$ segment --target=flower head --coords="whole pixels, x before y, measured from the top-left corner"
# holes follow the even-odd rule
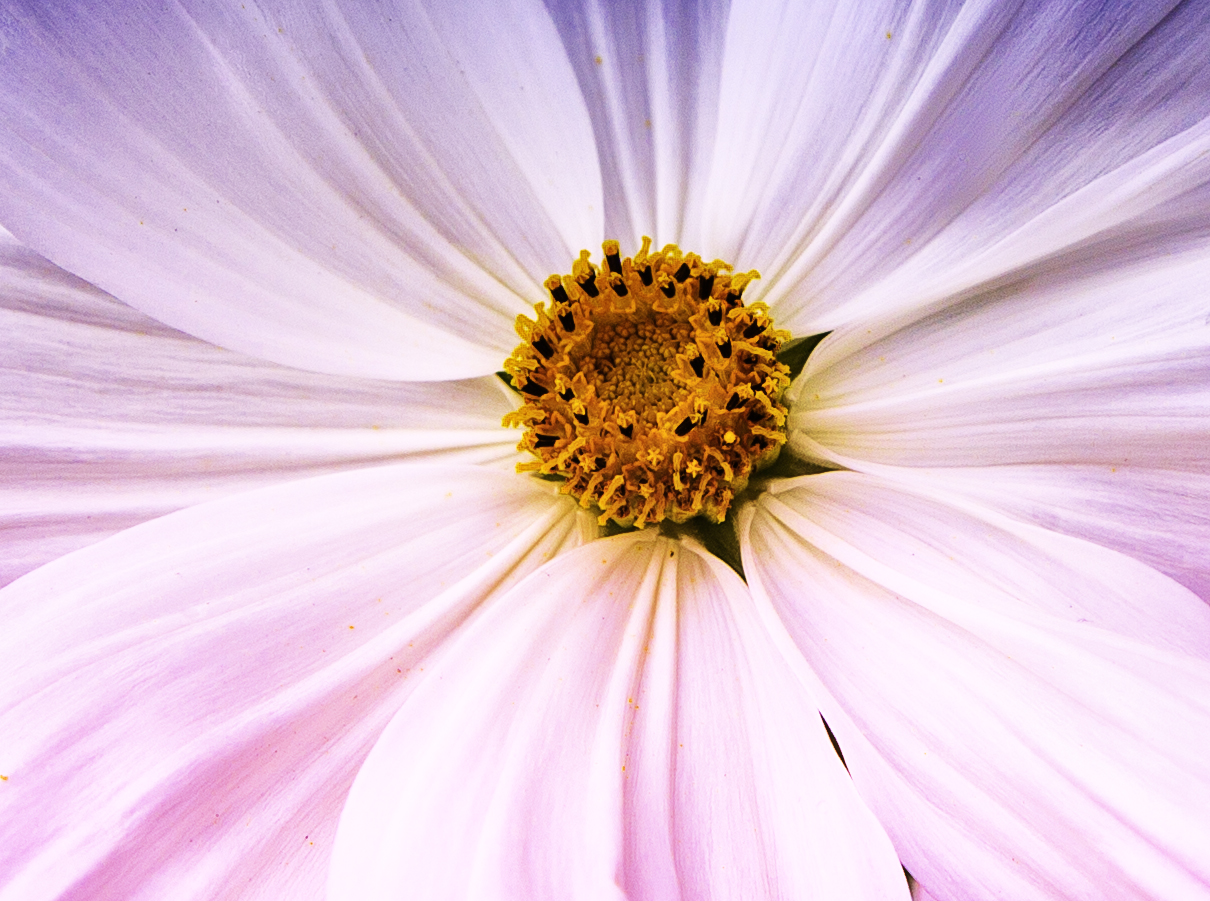
[[[3,567],[11,582],[0,595],[0,898],[907,898],[938,898],[1210,898],[1210,579],[1207,575],[1210,103],[1206,4],[652,4],[334,3],[34,4],[0,13],[0,217],[0,313],[5,321]]]

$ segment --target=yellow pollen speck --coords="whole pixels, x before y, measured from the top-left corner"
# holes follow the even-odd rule
[[[545,282],[552,304],[537,303],[534,318],[518,317],[517,330],[523,341],[504,365],[526,403],[504,419],[505,425],[527,429],[518,447],[538,458],[517,469],[565,478],[561,491],[600,511],[599,521],[639,527],[666,519],[681,523],[697,515],[719,523],[753,472],[774,462],[785,441],[786,411],[780,400],[789,382],[789,370],[774,358],[788,333],[775,329],[764,304],[743,305],[742,294],[757,272],[736,273],[723,261],[708,262],[671,244],[654,253],[647,237],[636,255],[623,259],[618,241],[605,241],[601,265],[594,265],[585,249],[566,275],[551,275]]]

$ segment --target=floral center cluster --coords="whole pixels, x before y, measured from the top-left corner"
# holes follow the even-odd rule
[[[733,274],[729,263],[707,262],[670,244],[654,253],[648,237],[634,258],[622,258],[617,241],[605,241],[602,266],[594,266],[586,249],[567,275],[552,275],[546,282],[553,304],[537,303],[534,319],[519,315],[516,328],[523,341],[504,365],[526,402],[503,422],[527,429],[518,447],[538,458],[517,468],[565,478],[562,491],[600,510],[599,522],[640,527],[667,519],[679,523],[698,515],[720,523],[736,495],[743,491],[751,474],[775,461],[785,441],[786,411],[780,400],[789,382],[789,370],[774,358],[788,333],[775,330],[764,304],[743,305],[741,293],[757,272]]]

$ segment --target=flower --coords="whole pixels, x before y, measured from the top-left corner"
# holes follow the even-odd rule
[[[4,240],[6,569],[0,656],[0,898],[425,897],[907,897],[900,860],[925,898],[1210,897],[1210,690],[1207,537],[1208,46],[1205,5],[816,5],[754,2],[717,6],[253,4],[130,4],[0,12],[0,220],[17,238]],[[644,233],[760,270],[759,297],[795,336],[828,334],[790,390],[789,451],[814,474],[772,480],[746,498],[734,520],[744,580],[697,541],[651,529],[598,540],[595,521],[547,483],[513,473],[507,395],[492,375],[512,349],[512,317],[542,297],[541,280],[608,236],[633,250]]]

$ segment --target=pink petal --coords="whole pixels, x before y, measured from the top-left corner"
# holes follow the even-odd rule
[[[513,347],[512,318],[543,297],[541,278],[566,268],[578,247],[600,241],[600,184],[589,119],[555,28],[538,0],[500,7],[414,2],[390,9],[350,1],[301,10],[285,4],[200,3],[168,7],[125,0],[79,13],[43,6],[10,16],[5,35],[7,61],[0,74],[0,221],[38,252],[156,318],[213,343],[299,368],[380,378],[447,379],[491,373]]]
[[[1210,897],[1210,871],[1204,851],[1210,844],[1210,760],[1204,752],[1210,732],[1210,612],[1186,590],[1127,557],[1032,527],[1004,525],[856,473],[835,473],[780,482],[745,513],[744,560],[751,585],[818,680],[824,714],[835,732],[857,785],[890,833],[906,867],[940,901],[984,896],[1023,899],[1127,898],[1186,899]]]
[[[78,547],[156,516],[240,490],[303,476],[396,460],[511,461],[516,436],[500,428],[500,419],[511,406],[497,379],[431,384],[389,382],[312,374],[268,364],[210,346],[153,321],[0,235],[0,325],[5,335],[0,362],[0,585]]]
[[[341,819],[329,898],[367,900],[402,897],[541,898],[907,898],[906,880],[881,830],[860,803],[826,736],[810,696],[785,665],[758,622],[743,584],[728,568],[695,546],[660,538],[653,530],[600,542],[560,557],[516,586],[457,640],[388,727],[358,776]]]
[[[321,898],[338,813],[352,779],[374,741],[452,632],[477,615],[478,606],[548,559],[592,535],[577,507],[542,482],[478,468],[393,466],[328,476],[242,494],[144,524],[50,564],[0,592],[5,627],[0,636],[0,775],[0,897],[34,900],[64,897],[142,899]]]
[[[931,894],[913,878],[910,882],[912,901],[937,901],[936,897]]]

